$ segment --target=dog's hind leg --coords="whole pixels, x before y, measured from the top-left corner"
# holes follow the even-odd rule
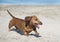
[[[15,26],[17,31],[19,31],[18,27],[16,26]]]
[[[11,28],[13,25],[14,27],[14,22],[12,21],[10,21],[9,26],[9,32]]]

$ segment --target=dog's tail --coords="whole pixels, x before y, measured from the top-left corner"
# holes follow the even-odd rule
[[[15,18],[9,11],[8,9],[7,11],[13,19],[14,18]]]

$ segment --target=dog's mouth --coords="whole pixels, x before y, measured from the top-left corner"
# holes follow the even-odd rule
[[[39,29],[40,28],[40,24],[35,23],[34,26]]]

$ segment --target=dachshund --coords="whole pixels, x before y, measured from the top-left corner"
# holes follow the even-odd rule
[[[9,32],[11,29],[11,27],[15,26],[17,30],[18,29],[21,30],[24,34],[26,36],[32,31],[33,31],[37,34],[39,34],[36,29],[36,28],[40,28],[40,25],[42,25],[42,22],[38,20],[40,19],[37,18],[37,16],[26,16],[25,19],[21,19],[17,18],[11,14],[9,10],[7,10],[7,11],[12,18],[9,23]]]

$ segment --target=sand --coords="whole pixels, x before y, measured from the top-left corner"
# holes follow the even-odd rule
[[[0,5],[0,42],[60,42],[60,6],[30,6],[24,5],[26,6],[22,5]],[[6,10],[8,9],[15,17],[16,17],[24,19],[25,15],[26,16],[36,15],[39,19],[41,22],[42,20],[43,25],[40,27],[41,28],[36,30],[39,32],[39,37],[37,37],[34,35],[30,35],[27,37],[23,35],[20,35],[22,34],[15,32],[17,31],[10,31],[9,33],[8,28],[9,21],[12,19],[10,16],[7,12]],[[33,31],[29,34],[35,34]],[[16,28],[14,27],[13,27],[11,28]]]

